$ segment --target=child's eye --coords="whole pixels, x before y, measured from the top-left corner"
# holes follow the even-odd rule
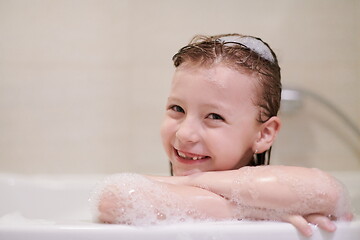
[[[181,107],[177,105],[173,105],[172,107],[171,105],[169,109],[174,110],[172,111],[178,112],[185,113],[185,112],[182,107]]]
[[[209,120],[210,119],[217,120],[224,120],[224,118],[218,114],[214,113],[212,113],[208,115]]]

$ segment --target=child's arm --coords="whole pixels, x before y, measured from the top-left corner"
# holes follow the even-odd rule
[[[300,167],[280,166],[260,166],[256,167],[246,167],[236,170],[226,171],[204,172],[182,177],[156,177],[158,181],[166,181],[171,183],[187,185],[202,188],[215,193],[225,198],[242,205],[272,209],[283,209],[304,214],[314,213],[314,209],[320,214],[337,216],[341,218],[348,207],[346,194],[344,187],[332,176],[320,170]]]
[[[234,206],[227,200],[216,194],[206,190],[195,187],[185,185],[162,182],[154,180],[154,177],[147,178],[137,174],[120,174],[107,177],[94,191],[90,199],[95,209],[95,218],[101,222],[137,225],[147,225],[153,223],[160,223],[165,220],[169,223],[174,222],[179,222],[188,219],[210,219],[219,220],[232,219],[232,214]]]
[[[335,231],[335,225],[328,219],[329,214],[339,219],[350,216],[345,192],[340,183],[330,176],[318,170],[294,167],[271,166],[245,167],[238,170],[200,173],[188,176],[178,177],[158,177],[152,176],[144,177],[136,174],[130,175],[123,174],[118,177],[104,183],[97,195],[98,219],[103,222],[135,224],[137,214],[148,214],[148,220],[161,221],[165,215],[168,220],[174,219],[180,214],[184,213],[191,218],[206,218],[219,220],[223,219],[244,218],[279,220],[291,223],[307,236],[311,235],[311,229],[307,222],[317,224],[322,228],[329,231]],[[190,208],[193,212],[187,213]]]
[[[307,223],[311,222],[326,230],[331,231],[335,231],[335,225],[329,220],[329,216],[336,219],[351,219],[350,207],[346,191],[340,183],[333,177],[317,169],[283,166],[260,166],[258,167],[244,167],[238,170],[198,173],[193,175],[181,177],[155,177],[159,181],[163,181],[199,187],[215,193],[238,205],[239,217],[250,218],[280,220],[290,222],[304,234],[309,236],[311,229]]]

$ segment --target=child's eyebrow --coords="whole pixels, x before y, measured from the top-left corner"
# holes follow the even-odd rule
[[[213,110],[220,111],[223,113],[228,113],[230,112],[229,108],[225,105],[217,103],[205,103],[207,104],[203,104],[202,107],[204,107],[204,108]]]
[[[168,101],[173,102],[173,101],[176,102],[182,102],[181,99],[175,97],[169,96],[167,99]]]

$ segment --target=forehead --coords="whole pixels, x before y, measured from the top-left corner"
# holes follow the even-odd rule
[[[219,98],[237,98],[235,100],[242,100],[247,99],[252,100],[256,95],[256,78],[252,74],[236,70],[228,67],[222,64],[218,64],[210,66],[205,66],[186,64],[178,67],[175,72],[172,84],[172,92],[178,88],[184,88],[184,90],[189,91],[196,88],[202,91],[197,93],[203,95],[211,94],[214,95],[219,95]]]

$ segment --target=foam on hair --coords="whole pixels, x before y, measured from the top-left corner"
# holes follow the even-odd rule
[[[248,36],[224,36],[218,39],[218,40],[224,43],[224,44],[229,43],[237,43],[242,45],[257,53],[259,56],[273,63],[274,63],[275,59],[268,46],[266,46],[264,42],[257,38]]]

